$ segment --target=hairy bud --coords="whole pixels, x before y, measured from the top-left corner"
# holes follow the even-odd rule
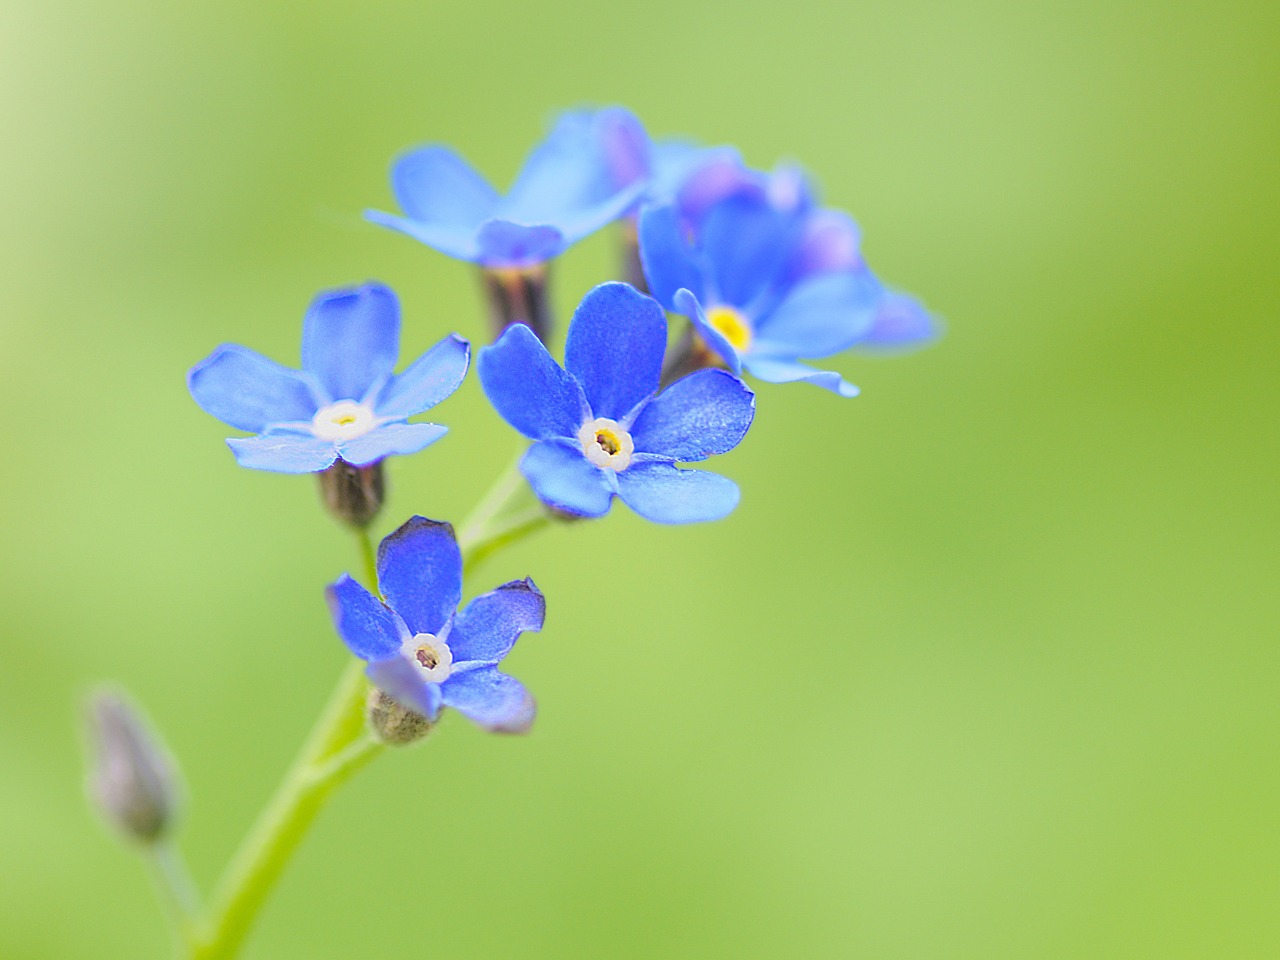
[[[318,474],[322,499],[329,512],[341,522],[359,528],[366,527],[378,514],[385,498],[385,481],[382,460],[359,468],[339,459],[329,468]]]
[[[176,813],[178,792],[174,764],[138,710],[118,692],[99,689],[91,695],[88,705],[88,722],[91,753],[88,789],[91,799],[106,819],[130,837],[148,843],[158,840],[172,824]]]
[[[414,742],[426,736],[434,724],[421,714],[403,707],[379,689],[375,688],[370,691],[366,712],[368,724],[379,741],[391,746],[403,746]]]

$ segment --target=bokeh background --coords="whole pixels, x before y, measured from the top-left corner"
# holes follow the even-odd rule
[[[750,442],[718,463],[745,491],[730,521],[692,529],[657,529],[618,509],[604,521],[551,531],[485,565],[469,584],[474,592],[529,572],[551,598],[547,631],[518,645],[510,666],[538,695],[542,715],[528,739],[490,738],[453,716],[421,747],[379,760],[328,808],[262,916],[248,958],[441,957],[1271,958],[1280,953],[1280,661],[1277,598],[1280,9],[1268,2],[830,3],[309,3],[9,0],[0,9],[0,277],[0,434],[6,443],[0,483],[0,957],[162,958],[169,947],[145,870],[90,814],[83,799],[78,701],[94,680],[116,678],[144,704],[183,763],[190,796],[181,842],[206,889],[282,772],[344,662],[319,591],[357,559],[350,539],[320,511],[311,480],[242,471],[184,389],[184,371],[222,341],[240,341],[292,364],[305,305],[318,289],[378,277],[403,295],[406,353],[453,331],[485,336],[471,270],[359,219],[363,207],[390,203],[385,171],[394,152],[422,140],[447,140],[504,183],[556,108],[587,102],[628,104],[654,131],[738,144],[755,165],[800,158],[863,226],[872,264],[947,318],[946,340],[914,356],[839,361],[865,394],[849,402],[806,387],[764,387]],[[393,462],[394,492],[380,533],[414,512],[458,520],[520,446],[470,379],[438,413],[453,433],[430,452]],[[562,314],[615,267],[612,233],[578,246],[558,265],[554,294]]]

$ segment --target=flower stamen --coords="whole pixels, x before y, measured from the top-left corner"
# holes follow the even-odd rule
[[[403,641],[400,652],[415,665],[427,682],[442,683],[452,673],[453,657],[452,652],[446,642],[431,634],[419,633]]]

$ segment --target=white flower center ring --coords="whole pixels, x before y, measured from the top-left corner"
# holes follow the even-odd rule
[[[377,426],[377,417],[371,406],[351,400],[341,400],[321,408],[313,417],[311,429],[314,435],[319,439],[332,442],[339,442],[356,438],[369,432]]]
[[[448,678],[452,671],[453,655],[447,643],[434,635],[421,633],[404,640],[401,647],[401,654],[413,663],[425,681],[433,683],[441,683]]]
[[[634,443],[630,434],[615,421],[607,418],[597,418],[584,424],[578,432],[578,439],[589,462],[598,467],[620,471],[627,469],[631,462],[634,449]]]

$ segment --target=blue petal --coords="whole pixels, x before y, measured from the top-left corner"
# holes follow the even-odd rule
[[[308,381],[301,373],[288,369],[245,347],[229,344],[221,346],[189,371],[187,382],[192,397],[203,410],[230,426],[253,432],[261,432],[270,424],[291,421],[311,421],[318,406]]]
[[[438,718],[442,702],[441,688],[439,684],[426,682],[415,666],[404,658],[398,656],[386,660],[370,663],[365,673],[377,687],[405,708],[416,712],[433,722]]]
[[[720,331],[711,326],[701,305],[695,296],[687,289],[678,290],[675,297],[675,310],[690,319],[705,344],[723,359],[733,373],[737,375],[741,375],[741,360],[736,349]]]
[[[344,575],[326,589],[326,598],[336,631],[354,655],[366,661],[382,660],[397,655],[406,636],[405,625],[394,612],[348,575]]]
[[[398,158],[392,169],[392,187],[400,207],[411,219],[425,223],[473,230],[484,220],[492,216],[498,203],[498,194],[469,164],[448,147],[431,145],[407,152]]]
[[[233,438],[226,441],[240,465],[248,468],[295,474],[316,472],[326,469],[334,463],[338,457],[336,444],[303,433],[279,431],[248,438]]]
[[[582,391],[578,383],[558,366],[532,331],[522,323],[508,328],[494,344],[479,351],[477,359],[478,372],[484,392],[495,409],[512,427],[531,439],[548,439],[554,437],[574,437],[580,427],[589,417]]]
[[[638,118],[627,109],[619,107],[609,107],[596,112],[596,121],[599,125],[603,156],[614,187],[619,189],[638,184],[646,187],[650,177],[651,144],[647,133]]]
[[[675,382],[644,407],[631,428],[636,451],[656,454],[681,461],[698,461],[733,449],[745,435],[754,417],[755,394],[736,377],[724,370],[700,370]]]
[[[453,673],[441,686],[442,699],[445,705],[457,710],[479,725],[493,732],[520,733],[526,732],[532,724],[536,711],[536,705],[532,697],[519,681],[498,671],[495,666],[484,666],[476,669]]]
[[[826,389],[848,398],[857,396],[860,391],[856,386],[842,379],[838,373],[827,371],[820,371],[798,362],[791,360],[752,355],[747,358],[746,363],[747,370],[759,379],[775,383],[803,381]]]
[[[461,597],[462,565],[460,553],[451,524],[414,516],[381,542],[377,558],[379,586],[390,607],[398,613],[413,634],[424,633],[437,635],[453,614]]]
[[[747,306],[773,282],[780,271],[793,241],[797,227],[795,218],[778,212],[765,200],[742,195],[732,197],[718,203],[707,212],[700,234],[700,244],[710,266],[714,280],[716,298],[721,302],[738,307]]]
[[[617,158],[610,153],[618,147],[618,122],[628,115],[616,108],[597,111],[574,111],[561,115],[547,137],[530,155],[502,205],[500,216],[519,222],[552,224],[562,228],[569,242],[575,242],[619,216],[639,198],[645,184],[638,179],[625,184],[619,184]]]
[[[522,224],[503,219],[491,219],[484,222],[476,235],[477,259],[482,265],[492,267],[528,267],[548,261],[559,255],[568,244],[560,229],[544,223]]]
[[[568,330],[565,352],[565,369],[580,382],[593,415],[620,420],[638,403],[654,393],[658,388],[666,342],[666,319],[660,304],[624,283],[610,282],[599,285],[587,293],[575,311]]]
[[[406,455],[420,451],[446,434],[448,427],[431,423],[388,423],[360,437],[339,444],[339,453],[342,459],[355,466],[364,466],[393,455]]]
[[[681,215],[690,223],[698,225],[713,206],[731,196],[747,193],[759,198],[764,196],[759,174],[746,168],[738,151],[730,146],[709,149],[694,167],[690,169],[677,194],[677,203]]]
[[[728,515],[737,505],[740,495],[735,483],[717,474],[698,470],[682,470],[669,463],[658,461],[643,461],[632,465],[618,475],[619,495],[630,508],[644,518],[658,523],[675,524],[716,520]]]
[[[582,516],[599,517],[609,510],[613,489],[604,471],[588,462],[580,449],[552,441],[543,441],[533,445],[521,460],[520,469],[539,498],[546,503],[562,511]]]
[[[449,256],[471,262],[478,262],[480,258],[480,248],[476,229],[424,223],[376,210],[366,210],[364,214],[366,220],[405,234]]]
[[[875,315],[870,329],[858,343],[858,347],[893,348],[920,345],[938,336],[937,322],[916,299],[900,292],[886,292]]]
[[[865,268],[860,252],[860,232],[855,222],[846,214],[840,211],[824,209],[812,212],[806,219],[797,245],[790,258],[787,269],[787,278],[794,283],[807,277],[825,273],[858,271]]]
[[[472,600],[456,617],[447,641],[455,662],[468,661],[498,662],[505,657],[521,633],[527,631],[540,631],[545,615],[545,599],[532,580],[527,578],[505,584]]]
[[[314,375],[333,400],[347,399],[362,400],[371,387],[381,384],[391,373],[398,355],[400,322],[398,301],[393,291],[384,285],[371,283],[358,287],[321,293],[313,302],[304,321],[302,348],[303,368]]]
[[[376,413],[381,417],[404,418],[424,412],[452,394],[463,381],[469,365],[470,345],[466,340],[454,334],[439,342],[401,373],[391,378],[375,405]]]
[[[791,358],[804,357],[824,357],[848,348],[863,338],[870,328],[882,295],[882,288],[868,270],[852,273],[824,274],[806,280],[791,290],[776,308],[758,321],[753,351],[765,355]]]
[[[688,289],[700,296],[704,293],[704,279],[695,253],[689,244],[677,210],[673,205],[642,208],[638,223],[638,235],[641,260],[649,287],[654,297],[669,309],[677,309],[674,298],[677,291],[683,288]]]
[[[651,178],[647,193],[649,200],[655,203],[672,203],[691,176],[703,165],[713,162],[727,150],[736,156],[732,148],[709,148],[692,141],[669,138],[654,142],[651,151]]]

